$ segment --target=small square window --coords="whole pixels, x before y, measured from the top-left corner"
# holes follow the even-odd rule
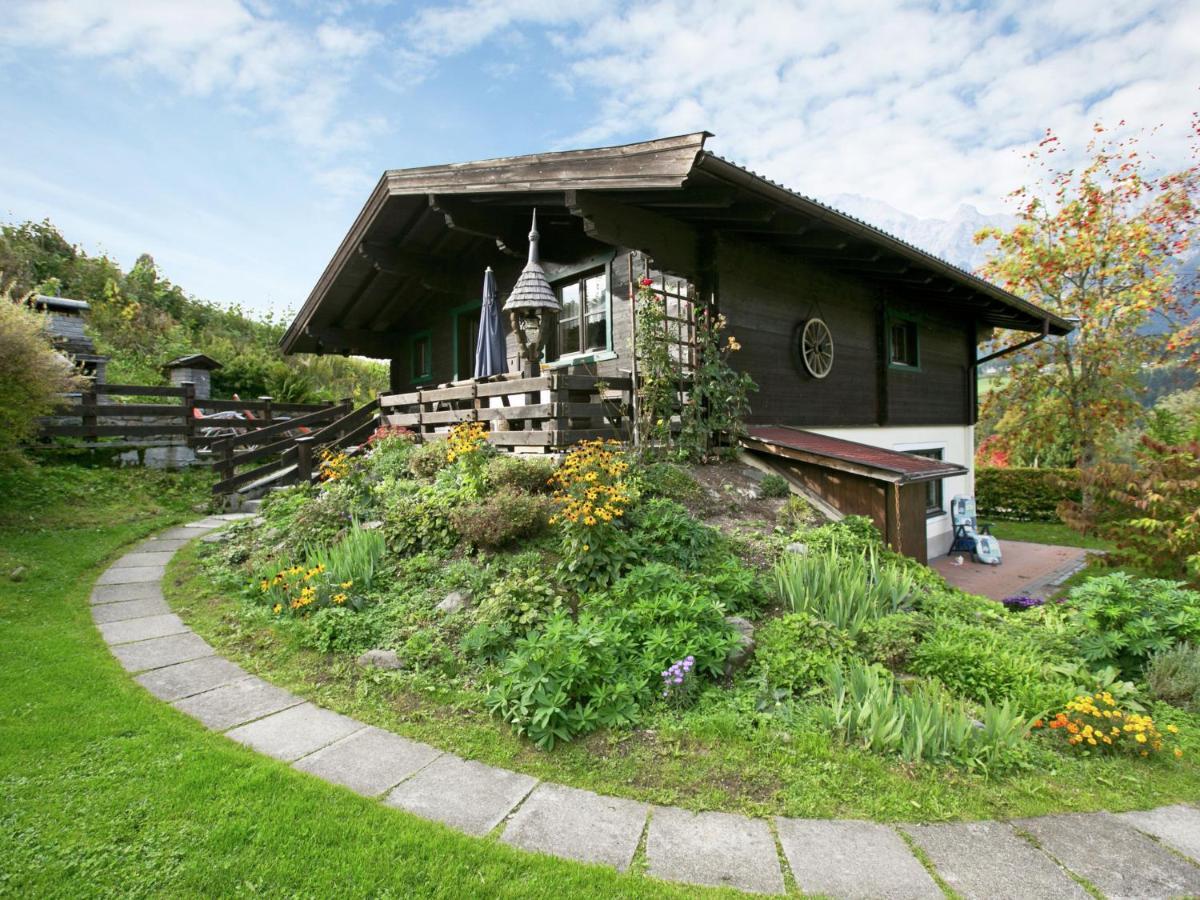
[[[928,519],[944,513],[944,502],[943,483],[940,479],[926,482],[926,513]],[[906,451],[914,455],[939,460],[944,459],[944,451],[939,448]]]
[[[891,324],[890,331],[890,365],[917,368],[919,364],[918,340],[916,323],[908,321],[896,321]]]

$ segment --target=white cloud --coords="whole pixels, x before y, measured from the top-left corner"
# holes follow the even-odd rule
[[[914,4],[887,9],[872,0],[673,0],[577,7],[539,2],[473,1],[419,13],[408,32],[431,58],[459,53],[529,27],[547,29],[569,66],[568,77],[580,97],[599,97],[590,124],[562,141],[573,146],[704,129],[718,133],[711,148],[802,192],[825,197],[844,192],[873,196],[920,216],[948,215],[963,201],[996,211],[1007,192],[1030,178],[1020,154],[1052,127],[1077,154],[1083,151],[1095,119],[1144,127],[1164,126],[1153,142],[1164,166],[1186,164],[1188,123],[1200,88],[1200,7],[1180,0],[1097,5],[1068,0],[1036,4],[1010,0],[977,8],[954,4]]]
[[[363,146],[380,121],[354,119],[342,113],[341,106],[351,74],[379,40],[377,33],[328,20],[309,30],[271,15],[269,8],[233,0],[146,0],[135,3],[113,3],[106,0],[26,0],[9,9],[0,25],[0,45],[26,52],[58,53],[103,63],[131,78],[155,77],[164,79],[186,94],[202,97],[219,96],[233,107],[249,108],[281,129],[283,135],[303,151],[326,157]]]

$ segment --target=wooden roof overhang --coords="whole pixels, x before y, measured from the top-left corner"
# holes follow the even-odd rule
[[[909,296],[970,311],[981,325],[1064,335],[1071,324],[983,280],[867,224],[781,186],[702,149],[707,131],[634,144],[390,171],[384,174],[281,342],[284,352],[339,352],[381,357],[395,356],[403,318],[420,304],[479,294],[484,266],[492,265],[499,273],[524,258],[530,210],[536,206],[543,235],[543,257],[548,264],[577,261],[617,245],[647,251],[664,270],[691,278],[700,274],[702,246],[717,236],[728,235],[766,246],[813,264],[876,281]]]
[[[960,465],[931,458],[864,444],[787,426],[752,426],[741,443],[748,449],[845,472],[878,481],[900,484],[921,483],[969,474],[968,469]]]

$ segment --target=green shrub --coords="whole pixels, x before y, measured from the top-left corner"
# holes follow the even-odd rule
[[[659,498],[647,501],[639,506],[630,517],[631,537],[635,551],[640,560],[661,562],[687,570],[698,570],[724,542],[719,531],[695,520],[684,507],[673,501]]]
[[[631,654],[628,635],[615,623],[584,614],[576,622],[560,611],[549,620],[544,629],[533,631],[517,641],[513,651],[503,661],[498,678],[488,693],[488,708],[544,750],[599,728],[632,723],[637,712],[639,687],[631,677],[625,662]]]
[[[549,492],[549,482],[554,470],[554,464],[550,460],[526,457],[514,454],[499,454],[487,461],[485,469],[485,480],[490,487],[497,490],[508,488],[531,494],[544,494]]]
[[[1075,611],[1072,621],[1078,631],[1078,645],[1083,657],[1093,664],[1114,665],[1127,677],[1136,677],[1153,654],[1163,652],[1182,642],[1200,643],[1200,592],[1187,589],[1182,583],[1156,579],[1136,579],[1127,573],[1117,572],[1109,575],[1090,578],[1070,591],[1068,598]]]
[[[872,548],[866,556],[840,553],[835,544],[825,551],[814,551],[811,546],[808,554],[785,553],[774,568],[776,595],[794,612],[806,612],[837,625],[855,638],[868,622],[898,611],[912,603],[917,587],[904,566],[894,561],[882,560]]]
[[[323,653],[341,653],[356,654],[376,646],[380,636],[377,623],[369,617],[344,607],[328,607],[318,610],[303,623],[300,630],[301,644]]]
[[[1200,649],[1190,644],[1181,644],[1169,650],[1153,654],[1147,666],[1145,676],[1148,689],[1153,697],[1192,712],[1200,712]]]
[[[476,623],[462,639],[461,648],[470,656],[485,659],[496,659],[510,646],[513,640],[546,623],[553,615],[566,608],[567,602],[560,587],[543,571],[532,567],[523,571],[512,572],[494,581],[476,610]]]
[[[910,664],[911,671],[923,676],[936,678],[953,693],[979,702],[1012,700],[1029,713],[1042,712],[1070,687],[1054,684],[1049,665],[1028,647],[1014,641],[1011,636],[983,625],[942,622],[914,650]]]
[[[458,535],[451,522],[451,514],[457,506],[472,499],[453,485],[431,484],[408,481],[395,483],[394,490],[385,498],[383,511],[385,532],[389,546],[397,553],[409,553],[422,550],[437,552],[449,550],[457,543]]]
[[[761,480],[759,484],[760,493],[763,497],[780,499],[790,496],[790,491],[789,485],[786,479],[779,475],[774,473],[767,473]]]
[[[589,606],[617,623],[628,634],[637,654],[634,663],[641,673],[639,684],[647,685],[674,662],[690,655],[696,659],[696,671],[715,677],[722,675],[728,654],[738,641],[733,630],[725,620],[725,608],[713,591],[702,583],[687,576],[677,568],[661,563],[649,563],[633,570],[614,584],[607,592],[592,599]]]
[[[674,463],[660,461],[647,464],[638,468],[633,479],[637,488],[645,499],[661,498],[687,504],[694,504],[705,498],[705,491],[686,468]]]
[[[835,625],[804,613],[794,613],[772,620],[756,631],[755,638],[754,670],[773,688],[785,689],[795,694],[800,694],[822,683],[831,664],[840,662],[852,653],[854,645],[849,636]]]
[[[428,479],[432,478],[442,469],[449,465],[446,442],[442,440],[430,440],[416,445],[411,452],[409,459],[409,470],[414,477]]]
[[[1080,501],[1079,470],[1070,468],[1003,468],[977,467],[975,484],[977,511],[979,515],[1012,519],[1053,521],[1057,519],[1057,508],[1062,501]]]
[[[854,742],[876,753],[899,756],[906,761],[953,762],[970,767],[999,768],[1014,761],[1030,723],[1008,704],[984,704],[979,728],[965,704],[952,698],[938,684],[917,683],[901,689],[887,671],[852,661],[830,669],[828,675],[830,696],[829,705],[818,709],[818,720],[846,742]]]
[[[495,549],[519,540],[536,536],[545,530],[550,516],[550,508],[548,499],[521,492],[512,487],[506,487],[483,499],[467,503],[452,510],[449,515],[450,524],[456,533],[471,546]]]
[[[392,435],[370,442],[370,453],[366,458],[366,467],[376,481],[395,480],[410,476],[412,458],[418,447],[412,436]]]
[[[734,613],[751,612],[761,607],[767,598],[760,576],[742,563],[739,558],[731,553],[726,556],[715,556],[712,562],[704,567],[703,571],[691,577],[712,591],[729,611]]]
[[[881,536],[870,517],[851,515],[839,521],[812,528],[805,528],[798,531],[793,535],[794,539],[807,545],[810,551],[824,551],[836,546],[843,554],[864,554],[872,550],[879,550],[883,546]]]
[[[781,527],[793,531],[806,526],[818,517],[811,503],[804,497],[794,494],[789,494],[785,502],[776,513],[776,524]]]
[[[924,615],[912,613],[893,613],[867,623],[858,635],[858,646],[866,660],[883,665],[894,671],[902,670],[909,661],[921,638],[931,627],[931,621]]]

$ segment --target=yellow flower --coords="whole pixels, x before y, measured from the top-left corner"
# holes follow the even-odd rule
[[[282,604],[276,603],[273,608],[273,612],[278,615],[282,610]]]
[[[1173,751],[1175,758],[1181,758],[1183,754],[1183,750],[1177,747]]]
[[[1144,733],[1139,733],[1135,735],[1135,740],[1139,743],[1144,743],[1148,740]]]
[[[1178,727],[1173,724],[1169,724],[1165,727],[1167,731],[1172,734],[1178,734]]]

